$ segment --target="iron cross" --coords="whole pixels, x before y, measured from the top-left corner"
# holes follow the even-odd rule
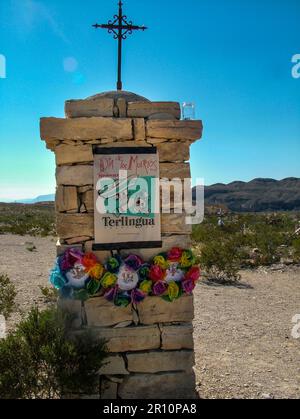
[[[136,30],[140,30],[144,31],[148,28],[144,26],[137,26],[133,25],[132,21],[128,21],[126,15],[123,15],[123,5],[122,1],[119,1],[119,14],[114,16],[114,20],[110,20],[107,24],[97,24],[93,25],[96,29],[100,28],[103,29],[107,29],[109,33],[113,34],[114,38],[118,40],[118,73],[117,90],[122,90],[122,44],[123,40],[127,39],[127,36],[132,34]]]

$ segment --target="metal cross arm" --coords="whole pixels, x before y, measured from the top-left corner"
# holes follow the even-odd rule
[[[110,24],[104,24],[98,25],[100,24],[96,24],[92,26],[96,28],[96,29],[100,28],[114,31],[112,30],[117,30],[121,29],[123,31],[130,32],[134,30],[141,30],[143,31],[148,29],[147,27],[143,26],[137,26],[129,24],[125,25],[120,25],[122,26]]]
[[[122,90],[122,41],[126,39],[128,35],[132,35],[133,31],[138,30],[145,31],[148,27],[142,26],[133,25],[132,21],[128,21],[126,15],[123,15],[123,11],[122,8],[123,4],[120,0],[119,5],[119,14],[114,16],[114,21],[110,20],[107,24],[94,24],[93,27],[97,29],[99,28],[108,30],[109,33],[113,34],[114,39],[118,40],[118,75],[117,90]]]

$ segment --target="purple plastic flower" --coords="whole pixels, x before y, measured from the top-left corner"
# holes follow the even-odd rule
[[[82,259],[84,255],[83,254],[80,250],[73,248],[74,249],[69,249],[65,251],[65,252],[59,259],[59,265],[61,270],[65,272],[73,268],[76,263],[81,263]]]
[[[146,296],[142,291],[138,289],[133,289],[131,295],[131,300],[133,304],[138,304],[144,300]]]
[[[167,290],[167,286],[166,282],[162,281],[157,281],[153,286],[153,293],[155,296],[159,296],[163,295],[166,291]]]
[[[190,279],[187,279],[182,282],[182,288],[186,294],[192,294],[194,289],[195,289],[195,281],[194,281]]]
[[[108,292],[107,291],[104,295],[105,298],[109,301],[113,302],[115,299],[117,295],[118,291],[118,287],[117,286],[113,288],[111,288]]]
[[[143,262],[141,258],[139,256],[135,255],[129,255],[124,261],[125,264],[130,268],[135,271],[136,271],[142,266]]]

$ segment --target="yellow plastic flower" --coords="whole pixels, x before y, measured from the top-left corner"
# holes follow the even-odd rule
[[[168,290],[168,295],[171,301],[172,299],[172,301],[177,298],[178,298],[179,294],[179,287],[176,282],[172,281],[169,283]]]
[[[164,270],[168,268],[169,267],[169,263],[168,262],[163,256],[159,255],[154,258],[154,264],[158,266]]]
[[[180,266],[183,268],[190,268],[195,263],[195,259],[192,252],[190,251],[184,251],[181,258],[180,262]]]
[[[150,281],[144,280],[140,285],[139,289],[143,292],[143,293],[148,294],[152,291],[152,281]]]
[[[100,280],[104,272],[104,268],[101,264],[97,264],[89,270],[88,273],[92,279]]]
[[[116,284],[117,280],[117,276],[111,273],[107,272],[104,276],[101,281],[101,284],[104,289],[107,289],[112,287]]]

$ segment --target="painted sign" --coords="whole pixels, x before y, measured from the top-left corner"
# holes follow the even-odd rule
[[[159,206],[159,159],[156,147],[112,148],[95,147],[94,152],[95,217],[95,244],[92,250],[113,250],[139,248],[158,248],[162,247],[161,238],[161,224]]]

